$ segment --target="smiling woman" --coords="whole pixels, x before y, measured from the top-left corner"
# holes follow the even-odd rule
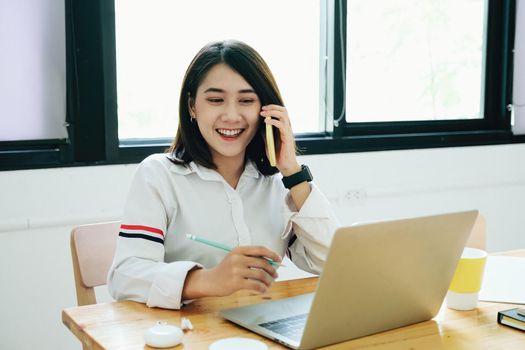
[[[213,161],[218,166],[224,163],[235,163],[243,166],[246,148],[258,131],[261,107],[261,103],[255,92],[242,76],[225,64],[218,64],[209,70],[199,87],[195,98],[190,98],[190,111],[191,117],[197,124],[200,132],[209,146]]]
[[[179,124],[176,137],[169,151],[175,160],[186,164],[194,160],[198,163],[210,168],[221,167],[216,158],[224,154],[219,151],[224,148],[239,155],[236,164],[243,163],[245,157],[254,163],[262,174],[269,175],[276,173],[276,169],[270,166],[269,161],[265,154],[262,134],[263,124],[260,120],[261,107],[270,104],[283,105],[283,100],[271,71],[260,55],[250,47],[238,41],[228,41],[208,44],[200,50],[187,69],[180,94],[179,105]],[[240,129],[248,131],[240,134],[234,143],[225,144],[217,129]],[[287,137],[293,140],[293,134]],[[223,133],[232,134],[231,130]],[[293,148],[295,158],[295,142]]]
[[[242,289],[265,292],[278,274],[267,258],[279,263],[286,253],[299,268],[319,274],[323,266],[332,236],[338,224],[325,197],[311,182],[312,177],[307,167],[298,163],[294,138],[289,117],[272,74],[265,62],[255,50],[242,42],[230,40],[208,44],[199,51],[186,71],[179,99],[179,125],[175,140],[167,153],[149,156],[139,166],[135,175],[125,209],[116,254],[108,279],[108,286],[115,299],[129,299],[146,303],[150,306],[176,309],[196,298],[227,295]],[[202,238],[235,248],[228,253],[194,244],[184,238],[197,232]],[[265,151],[266,127],[275,129],[276,166],[272,167]],[[124,229],[130,225],[141,228],[131,233]],[[158,232],[153,239],[147,232]]]

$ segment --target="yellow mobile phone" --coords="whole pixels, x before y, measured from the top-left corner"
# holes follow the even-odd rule
[[[266,142],[268,158],[271,166],[275,167],[277,163],[276,162],[275,144],[272,125],[266,124]]]

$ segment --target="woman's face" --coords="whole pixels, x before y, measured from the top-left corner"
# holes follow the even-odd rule
[[[225,64],[217,64],[210,69],[197,89],[195,100],[190,102],[190,112],[198,124],[198,128],[209,146],[214,163],[218,165],[224,159],[232,160],[234,158],[244,162],[245,149],[257,132],[260,117],[261,105],[260,100],[253,89],[242,76]]]

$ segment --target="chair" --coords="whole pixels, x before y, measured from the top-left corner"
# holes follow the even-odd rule
[[[112,263],[115,251],[120,222],[111,222],[83,225],[75,227],[71,233],[70,241],[78,306],[93,304],[97,303],[94,287],[106,284],[107,275]]]
[[[475,248],[483,250],[487,249],[486,248],[486,222],[484,216],[480,213],[477,218],[475,222],[469,238],[467,242],[466,247]]]

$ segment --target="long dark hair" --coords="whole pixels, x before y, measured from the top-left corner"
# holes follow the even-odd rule
[[[225,41],[209,43],[199,51],[190,64],[186,72],[182,85],[179,102],[179,122],[176,136],[171,146],[167,151],[171,155],[170,159],[177,164],[187,164],[192,161],[209,168],[216,169],[216,165],[213,162],[211,152],[196,123],[190,122],[189,99],[195,100],[197,89],[209,70],[217,64],[224,63],[243,77],[256,93],[262,105],[273,104],[284,105],[283,101],[275,80],[267,64],[255,50],[243,42],[232,40]],[[263,137],[264,123],[261,117],[257,132],[246,148],[246,157],[254,162],[260,173],[267,175],[275,174],[278,170],[271,166],[265,152],[265,146]],[[279,136],[274,127],[274,136],[276,143],[279,142]]]

